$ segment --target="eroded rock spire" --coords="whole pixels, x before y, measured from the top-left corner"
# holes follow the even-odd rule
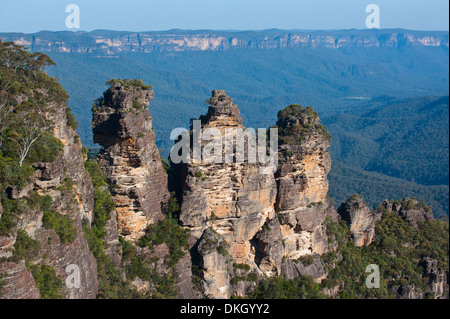
[[[117,205],[117,217],[119,234],[131,241],[135,241],[143,236],[148,225],[156,223],[164,218],[163,209],[169,198],[167,187],[167,176],[163,168],[160,153],[155,142],[155,134],[152,127],[152,118],[148,110],[149,101],[153,100],[153,92],[140,81],[124,80],[111,80],[109,88],[101,99],[97,100],[93,110],[93,123],[94,141],[105,147],[99,155],[100,163],[108,179],[112,185],[112,196]]]

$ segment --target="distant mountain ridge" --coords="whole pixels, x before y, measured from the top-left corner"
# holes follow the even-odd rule
[[[76,32],[64,31],[58,32],[42,31],[34,34],[12,33],[0,33],[1,41],[13,41],[17,44],[27,46],[33,51],[38,51],[46,53],[54,52],[77,53],[95,53],[105,55],[111,55],[129,52],[143,53],[169,51],[221,51],[237,49],[253,49],[260,50],[290,48],[362,48],[385,47],[449,47],[449,31],[414,31],[399,29],[371,30],[347,30],[315,31],[293,30],[289,31],[272,29],[260,31],[220,31],[200,30],[196,31],[184,30],[176,30],[153,32],[133,32],[98,30],[90,32]]]

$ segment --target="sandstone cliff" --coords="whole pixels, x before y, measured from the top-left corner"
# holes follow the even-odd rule
[[[200,256],[203,272],[205,295],[217,298],[230,297],[233,293],[241,295],[253,283],[241,284],[243,276],[225,271],[228,263],[247,266],[253,276],[278,276],[282,274],[284,257],[291,264],[303,255],[322,254],[328,250],[324,222],[327,214],[332,215],[334,211],[327,197],[328,187],[327,175],[331,167],[330,156],[328,150],[330,137],[314,112],[310,108],[304,109],[298,106],[292,106],[279,113],[278,125],[280,132],[279,166],[276,172],[264,170],[268,164],[249,163],[249,153],[245,153],[246,161],[242,163],[211,163],[204,160],[200,164],[185,163],[180,171],[184,173],[184,180],[180,221],[191,231],[193,247]],[[202,133],[211,128],[218,128],[224,138],[230,129],[245,129],[238,108],[224,91],[216,90],[208,101],[210,105],[207,115],[202,118]],[[204,250],[205,242],[217,242],[216,249]],[[301,275],[305,272],[290,272],[292,278]],[[318,277],[323,277],[325,272],[315,272]],[[232,159],[238,157],[234,152]],[[210,237],[217,237],[214,241]]]
[[[183,51],[219,51],[243,49],[267,50],[285,48],[328,48],[333,49],[353,47],[367,48],[380,47],[400,47],[404,46],[423,47],[449,47],[449,41],[448,32],[435,32],[400,30],[374,30],[370,32],[366,30],[331,31],[294,31],[270,30],[255,32],[194,31],[180,31],[175,30],[164,32],[125,32],[103,31],[69,33],[65,35],[65,41],[53,42],[51,34],[44,32],[35,34],[5,33],[0,34],[3,41],[13,41],[18,44],[30,47],[33,51],[71,53],[93,53],[101,55],[113,55],[132,52],[141,53],[168,51],[176,52]]]
[[[424,298],[448,298],[448,223],[434,220],[431,208],[417,199],[387,200],[372,212],[362,198],[354,196],[341,206],[338,216],[328,198],[328,174],[331,168],[329,148],[331,137],[312,108],[292,105],[279,112],[275,131],[279,132],[277,149],[278,161],[267,162],[267,141],[261,142],[258,130],[258,151],[254,155],[252,147],[239,149],[257,142],[254,131],[245,129],[239,109],[225,91],[215,90],[208,102],[208,113],[192,124],[192,130],[186,135],[194,145],[189,151],[193,159],[170,167],[171,181],[181,181],[175,188],[182,207],[168,190],[168,178],[155,142],[151,116],[147,107],[154,94],[141,80],[110,80],[110,87],[93,106],[93,128],[95,140],[104,147],[96,159],[88,160],[76,132],[76,121],[66,106],[67,94],[57,82],[40,70],[53,63],[46,55],[26,53],[22,48],[0,42],[0,77],[1,119],[0,185],[3,190],[0,200],[0,298],[122,298],[139,297],[162,298],[229,298],[233,296],[284,297]],[[380,265],[383,279],[380,289],[374,290],[363,283],[364,272],[369,262]],[[196,162],[196,141],[203,147],[203,157]],[[216,160],[211,161],[211,150]]]
[[[229,253],[234,262],[238,264],[246,264],[259,273],[265,270],[260,269],[254,242],[258,242],[257,235],[267,220],[272,220],[275,216],[273,205],[276,197],[276,183],[273,175],[267,174],[260,174],[260,165],[255,163],[226,163],[222,164],[208,163],[203,162],[197,165],[191,164],[184,164],[185,179],[183,189],[180,219],[183,225],[190,230],[194,242],[200,239],[199,252],[203,259],[204,282],[205,294],[216,297],[231,297],[229,272],[223,271],[227,269],[226,258],[221,258],[220,252],[214,251],[205,255],[204,242],[208,240],[207,232],[212,228],[223,243],[220,250],[225,256]],[[226,95],[224,91],[216,90],[209,101],[210,107],[202,127],[203,132],[209,128],[216,128],[223,132],[227,129],[233,129],[244,128],[239,110],[230,97]],[[276,267],[269,267],[268,271],[277,271]],[[224,273],[218,277],[217,273]]]
[[[141,293],[146,296],[152,294],[168,297],[191,298],[197,297],[193,289],[190,256],[183,243],[184,233],[169,214],[175,213],[173,206],[177,203],[169,204],[168,178],[164,168],[160,154],[155,142],[155,135],[152,125],[152,118],[148,110],[149,101],[153,100],[153,91],[139,80],[109,80],[110,88],[105,92],[103,98],[97,100],[93,108],[93,129],[95,141],[104,147],[96,158],[108,181],[112,198],[116,205],[115,211],[108,222],[106,242],[110,244],[106,252],[120,271],[125,271],[127,279]],[[115,251],[114,245],[118,244],[119,239],[124,239],[129,243],[122,243],[126,249],[133,251],[132,256],[125,259]],[[173,278],[173,285],[169,290],[159,287],[157,282],[162,278]]]
[[[25,237],[18,237],[19,231],[23,231],[40,247],[28,262],[32,265],[40,265],[44,264],[53,268],[62,285],[58,290],[63,298],[95,298],[98,290],[96,262],[90,251],[83,233],[82,224],[83,218],[89,224],[93,217],[93,189],[91,180],[83,165],[82,145],[74,129],[67,124],[66,109],[65,103],[51,101],[47,108],[52,111],[45,115],[48,121],[53,123],[52,135],[62,143],[62,150],[53,162],[33,163],[35,169],[32,182],[22,189],[12,188],[9,195],[15,201],[29,201],[31,196],[50,199],[50,203],[44,212],[43,204],[32,207],[25,208],[18,221],[17,230],[6,237],[0,238],[0,257],[12,259],[8,262],[0,262],[0,270],[4,284],[0,294],[0,298],[10,299],[23,298],[38,298],[42,297],[30,272],[24,261],[17,257],[17,250],[22,248],[23,242],[17,243]],[[65,282],[68,275],[65,270],[71,265],[78,267],[80,276],[80,288],[68,288]],[[51,223],[50,216],[60,216],[59,221],[65,220],[66,229],[60,229],[58,223]]]

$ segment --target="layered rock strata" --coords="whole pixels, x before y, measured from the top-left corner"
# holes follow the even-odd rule
[[[275,207],[280,218],[282,237],[285,244],[285,250],[284,255],[293,260],[306,255],[315,254],[322,254],[327,251],[327,238],[324,223],[326,216],[335,214],[327,195],[329,186],[327,176],[331,169],[331,158],[328,150],[331,138],[326,129],[321,123],[317,113],[310,107],[304,108],[298,105],[292,105],[279,112],[277,125],[279,129],[280,140],[279,153],[279,167],[275,175],[278,189],[277,199]]]
[[[164,218],[163,209],[169,198],[167,187],[167,176],[163,168],[160,154],[155,142],[155,134],[152,127],[152,118],[148,110],[149,101],[153,99],[153,92],[146,87],[128,84],[117,80],[104,94],[103,99],[98,100],[93,113],[93,123],[94,141],[104,147],[98,156],[100,164],[111,186],[112,196],[117,205],[116,211],[117,215],[118,231],[120,235],[133,242],[143,236],[148,225],[156,223]]]

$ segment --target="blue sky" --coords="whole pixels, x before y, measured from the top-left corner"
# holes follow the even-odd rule
[[[65,9],[68,4],[77,4],[80,8],[80,30],[108,29],[115,30],[140,31],[166,30],[177,28],[184,29],[259,30],[272,28],[287,29],[364,29],[367,15],[365,11],[366,6],[373,3],[379,5],[381,12],[381,28],[401,28],[419,30],[449,30],[449,0],[157,0],[21,0],[0,0],[0,32],[36,32],[42,30],[67,30],[65,23],[67,15]]]

